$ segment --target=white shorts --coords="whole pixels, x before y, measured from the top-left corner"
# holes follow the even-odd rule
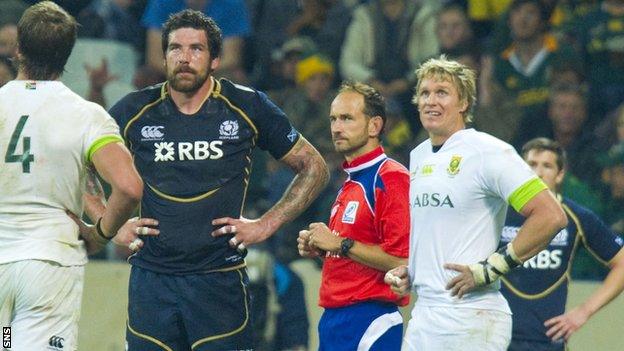
[[[80,312],[84,275],[84,266],[73,266],[65,267],[49,261],[25,260],[0,265],[0,327],[11,326],[11,351],[72,351],[77,350],[78,324]]]
[[[452,351],[456,350],[467,351],[506,351],[511,339],[512,321],[511,315],[499,311],[465,308],[435,307],[420,306],[416,304],[412,312],[412,317],[406,330],[402,346],[402,351]]]

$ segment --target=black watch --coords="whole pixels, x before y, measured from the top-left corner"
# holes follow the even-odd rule
[[[348,253],[355,243],[353,239],[349,238],[346,238],[341,241],[340,250],[341,256],[346,257],[348,256]]]

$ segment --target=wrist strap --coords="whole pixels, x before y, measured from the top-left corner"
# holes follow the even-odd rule
[[[109,241],[113,238],[104,234],[104,233],[101,227],[101,222],[103,217],[100,217],[96,222],[95,228],[98,235],[99,236],[103,239],[107,241]]]
[[[523,263],[518,257],[513,249],[513,247],[510,242],[507,246],[503,247],[491,255],[485,260],[469,266],[475,280],[476,286],[482,286],[490,284],[500,277],[521,264]]]

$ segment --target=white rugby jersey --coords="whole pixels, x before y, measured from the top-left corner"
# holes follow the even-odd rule
[[[410,193],[411,227],[409,263],[410,278],[418,296],[417,303],[429,306],[450,306],[496,310],[510,313],[507,303],[498,290],[500,285],[498,281],[475,292],[470,293],[459,299],[452,297],[444,286],[459,273],[442,268],[445,263],[472,264],[485,259],[497,249],[508,203],[519,211],[534,195],[547,188],[511,146],[487,134],[466,128],[453,134],[437,152],[433,152],[430,140],[423,142],[410,153]]]
[[[0,156],[3,162],[0,168],[0,263],[4,263],[28,259],[50,260],[66,266],[83,264],[87,261],[83,242],[78,239],[78,227],[66,214],[66,209],[80,216],[82,209],[81,193],[86,174],[85,167],[90,161],[91,155],[101,147],[111,142],[122,141],[117,125],[104,109],[98,105],[84,100],[59,81],[11,81],[0,89]]]

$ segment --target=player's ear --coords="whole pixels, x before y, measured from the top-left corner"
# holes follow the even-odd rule
[[[462,115],[463,116],[467,113],[468,109],[468,102],[469,101],[465,100],[461,102],[461,107],[460,112]]]
[[[566,173],[565,168],[560,170],[556,176],[555,181],[557,185],[560,185],[562,183]]]
[[[381,132],[383,125],[383,120],[381,116],[374,116],[369,119],[368,128],[368,130],[369,136],[374,137],[378,137]]]
[[[210,63],[210,70],[213,71],[214,71],[219,67],[220,63],[220,58],[218,57],[213,59],[212,59]]]

